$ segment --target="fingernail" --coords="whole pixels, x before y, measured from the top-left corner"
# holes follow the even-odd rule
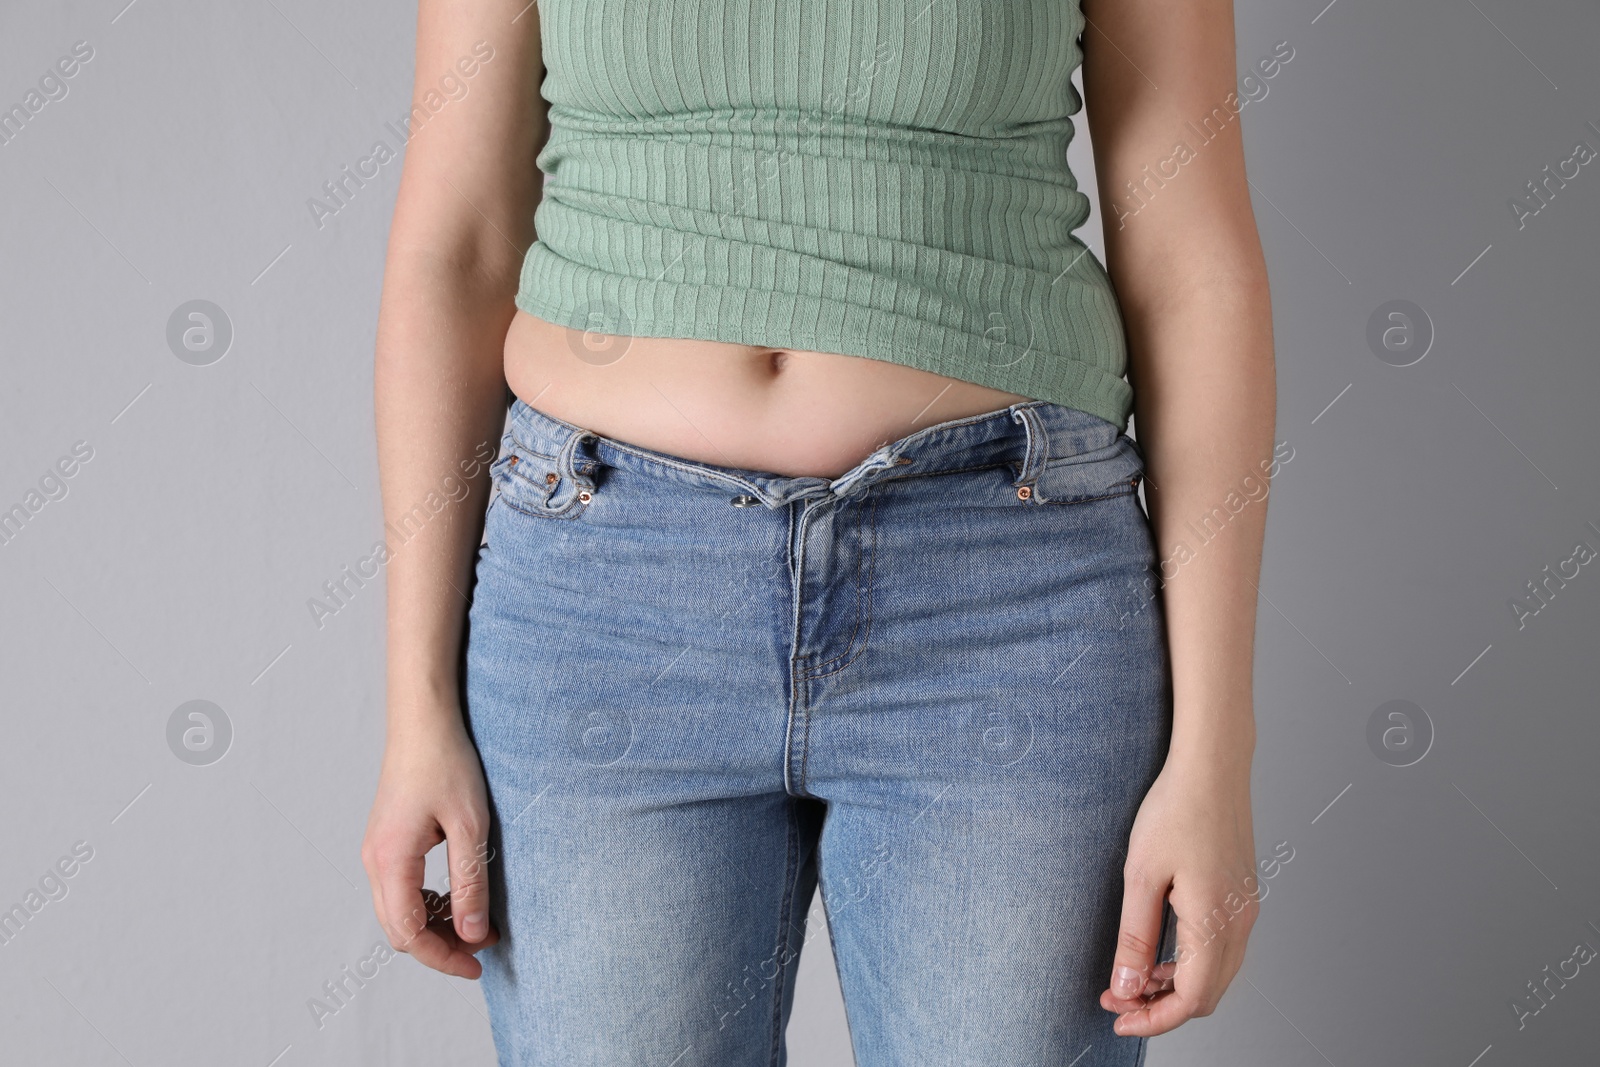
[[[481,940],[486,932],[486,917],[482,912],[466,916],[462,925],[463,936],[470,941]]]
[[[1142,983],[1140,972],[1130,966],[1120,965],[1114,971],[1114,984],[1115,990],[1119,995],[1130,997],[1138,993]]]

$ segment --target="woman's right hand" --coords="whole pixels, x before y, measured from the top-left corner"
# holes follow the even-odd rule
[[[362,859],[372,888],[375,911],[392,947],[443,973],[476,980],[483,968],[472,954],[497,942],[500,934],[488,923],[488,803],[482,767],[457,705],[405,717],[409,725],[399,733],[391,726],[376,795],[362,847]],[[450,891],[441,896],[423,887],[426,854],[443,840],[447,843]]]

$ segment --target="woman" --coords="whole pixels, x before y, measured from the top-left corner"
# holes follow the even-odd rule
[[[1137,1064],[1148,1038],[1212,1010],[1238,968],[1256,908],[1250,803],[1252,637],[1264,508],[1243,509],[1199,550],[1181,542],[1269,461],[1275,395],[1267,282],[1242,163],[1229,0],[1084,2],[678,0],[420,0],[414,121],[390,241],[378,340],[376,394],[384,515],[409,535],[389,559],[388,740],[363,856],[390,942],[440,972],[483,979],[502,1063],[731,1067],[784,1062],[783,1029],[819,878],[858,1065]],[[1080,61],[1106,215],[1106,267],[1071,234],[1090,210],[1065,164]],[[451,866],[447,900],[423,890],[424,854],[444,841]],[[437,489],[460,475],[470,491],[441,511]]]

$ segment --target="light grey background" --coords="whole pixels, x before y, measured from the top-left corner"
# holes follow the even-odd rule
[[[307,1003],[380,940],[358,854],[382,741],[382,588],[373,581],[318,629],[306,602],[382,537],[371,410],[371,349],[397,159],[319,228],[307,202],[381,140],[400,147],[392,122],[409,109],[413,8],[284,0],[235,5],[113,0],[10,7],[0,15],[0,106],[10,108],[80,39],[95,55],[1,152],[0,510],[20,502],[80,440],[93,456],[0,552],[3,850],[0,909],[17,904],[81,840],[94,855],[0,950],[0,1025],[7,1063],[86,1065],[491,1064],[492,1048],[479,990],[398,958],[320,1029]],[[1295,54],[1243,112],[1257,212],[1273,279],[1281,390],[1278,438],[1295,450],[1273,485],[1258,646],[1257,851],[1294,850],[1270,885],[1246,966],[1216,1014],[1153,1042],[1149,1065],[1486,1067],[1596,1062],[1600,964],[1591,963],[1520,1029],[1510,1004],[1584,942],[1600,948],[1595,703],[1600,567],[1587,565],[1520,629],[1508,602],[1584,542],[1600,549],[1596,334],[1600,162],[1588,164],[1521,228],[1509,202],[1582,141],[1600,150],[1600,12],[1576,0],[1517,6],[1508,0],[1240,2],[1240,74],[1284,40]],[[799,1067],[849,1064],[842,1008],[819,924],[806,952],[790,1044]],[[181,762],[167,746],[168,717],[195,698],[216,702],[235,731],[225,758],[205,767]],[[229,352],[209,367],[181,362],[167,344],[168,317],[195,298],[220,305],[235,331]],[[1395,768],[1368,748],[1368,718],[1394,698],[1422,706],[1436,735],[1421,762]],[[1392,367],[1367,345],[1368,317],[1391,299],[1421,306],[1435,337],[1420,363]],[[1092,191],[1086,129],[1071,159]]]

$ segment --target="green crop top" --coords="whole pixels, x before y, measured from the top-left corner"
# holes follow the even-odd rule
[[[1088,411],[1125,428],[1131,404],[1123,321],[1103,264],[1074,234],[1090,212],[1065,159],[1082,99],[1069,79],[1082,57],[1078,39],[1085,21],[1075,0],[539,0],[550,136],[536,159],[546,183],[534,220],[538,237],[523,261],[516,305],[551,323],[608,334],[702,339],[877,358]]]

